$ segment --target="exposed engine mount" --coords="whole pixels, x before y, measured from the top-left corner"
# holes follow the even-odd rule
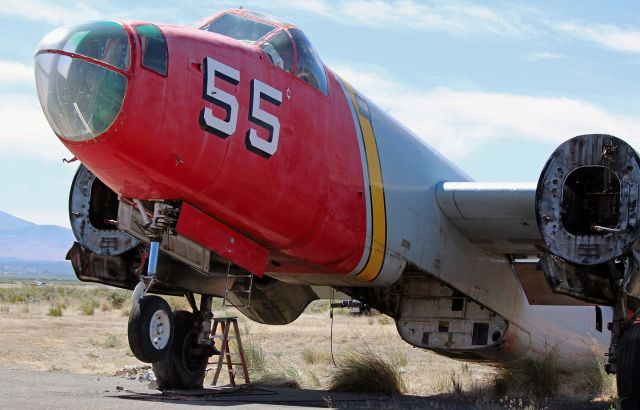
[[[243,282],[237,279],[238,274],[247,275],[246,271],[205,247],[177,234],[173,229],[179,215],[172,205],[158,202],[154,208],[159,211],[151,217],[156,224],[147,223],[141,219],[143,214],[133,206],[132,202],[122,200],[87,168],[81,164],[72,183],[69,202],[71,225],[77,240],[69,251],[67,255],[79,280],[106,284],[132,290],[147,273],[146,259],[149,253],[148,234],[161,236],[165,239],[159,255],[158,270],[149,291],[157,294],[180,295],[191,293],[221,297],[226,297],[248,317],[261,323],[286,324],[296,319],[310,302],[319,297],[310,286],[289,284],[267,277],[254,279],[251,306],[244,299],[247,293]],[[148,210],[149,204],[138,201],[140,208]]]
[[[136,238],[118,229],[117,222],[119,201],[118,196],[101,181],[84,165],[80,165],[72,183],[69,201],[69,210],[71,227],[75,236],[80,243],[98,255],[107,256],[117,256],[135,248],[140,243]]]
[[[629,252],[638,239],[638,205],[640,182],[640,160],[634,149],[622,140],[609,135],[592,134],[575,137],[560,145],[551,156],[544,167],[537,186],[535,207],[539,230],[550,252],[569,262],[584,265],[596,265],[611,261]]]

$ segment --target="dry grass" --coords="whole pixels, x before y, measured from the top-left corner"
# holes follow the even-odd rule
[[[331,358],[329,354],[318,349],[311,347],[307,347],[302,350],[301,355],[304,362],[311,365],[324,363],[327,364],[331,362]]]
[[[53,317],[60,317],[63,315],[62,310],[63,312],[63,308],[59,305],[55,305],[57,306],[52,306],[50,307],[48,312],[47,315]]]
[[[402,376],[397,367],[389,361],[384,359],[384,356],[377,352],[375,352],[367,345],[366,345],[347,353],[340,361],[337,371],[331,376],[330,389],[334,391],[349,392],[400,394],[405,393],[407,389]]]
[[[338,315],[334,317],[333,342],[330,338],[329,310],[327,301],[318,301],[311,304],[299,319],[287,326],[270,326],[252,322],[231,308],[222,309],[218,299],[215,311],[217,316],[237,316],[242,334],[244,349],[251,368],[250,373],[253,382],[284,385],[298,385],[303,388],[326,389],[330,387],[333,376],[343,370],[332,365],[331,344],[338,364],[344,366],[344,361],[350,354],[366,345],[375,347],[376,355],[404,377],[407,394],[426,396],[440,394],[482,400],[497,400],[493,394],[495,381],[502,373],[490,366],[456,361],[412,347],[401,340],[392,319],[381,315],[366,316]],[[0,347],[0,365],[11,365],[40,370],[58,369],[75,373],[112,374],[129,365],[142,365],[132,355],[127,344],[127,316],[131,306],[130,292],[101,286],[74,285],[37,287],[27,284],[0,288]],[[615,396],[615,384],[599,365],[588,371],[570,375],[561,375],[560,397],[594,396],[598,390],[604,401]],[[503,404],[520,402],[513,397],[529,397],[512,389]],[[188,306],[184,298],[167,298],[174,307],[184,308]],[[87,316],[81,307],[95,300],[93,315]],[[51,307],[58,308],[63,317],[47,316]],[[219,384],[227,383],[228,379],[224,371]],[[210,384],[213,371],[204,382]],[[567,391],[566,384],[574,386]],[[369,374],[367,383],[374,378]]]
[[[513,394],[538,397],[557,397],[560,385],[560,370],[557,365],[556,354],[552,351],[545,356],[542,360],[536,360],[529,358],[524,359],[512,366],[507,368],[501,369],[495,380],[495,394],[501,397],[509,394]]]
[[[243,351],[247,366],[250,372],[259,372],[264,370],[266,362],[265,354],[263,350],[260,346],[253,342],[252,338],[247,338],[243,343]]]

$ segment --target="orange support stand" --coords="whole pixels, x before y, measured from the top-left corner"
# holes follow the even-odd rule
[[[236,386],[236,378],[237,366],[241,366],[242,374],[244,378],[245,384],[249,384],[250,380],[243,349],[240,334],[236,317],[221,317],[219,318],[214,318],[212,333],[212,338],[215,344],[215,339],[221,339],[221,346],[216,369],[212,385],[216,385],[222,369],[226,364],[231,386]],[[238,351],[233,353],[230,349],[229,342],[230,339],[235,339],[237,345]],[[234,362],[233,358],[240,359],[240,362]]]

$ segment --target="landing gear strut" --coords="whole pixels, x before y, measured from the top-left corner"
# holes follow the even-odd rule
[[[151,242],[148,260],[147,274],[140,277],[140,281],[134,290],[131,310],[128,325],[128,336],[130,348],[135,356],[141,361],[151,363],[158,361],[170,350],[174,334],[174,320],[171,309],[165,300],[159,297],[146,294],[154,283],[160,243],[165,232],[171,232],[175,224],[177,213],[172,206],[160,203],[155,203],[153,219],[149,221],[141,201],[135,201],[145,223],[144,228]]]
[[[144,230],[150,242],[147,274],[140,277],[140,281],[134,290],[133,299],[133,307],[129,318],[128,331],[130,347],[135,356],[142,361],[152,363],[159,390],[180,389],[197,389],[202,387],[208,360],[216,351],[210,337],[212,313],[212,296],[202,295],[199,309],[192,293],[187,292],[186,296],[194,313],[180,310],[172,312],[166,301],[160,297],[146,294],[154,284],[160,245],[164,235],[174,233],[178,212],[172,205],[161,203],[155,203],[153,217],[150,222],[140,201],[135,201],[144,222]]]
[[[619,287],[615,305],[613,309],[613,320],[608,327],[612,335],[608,354],[609,358],[606,368],[607,372],[616,374],[618,394],[623,410],[640,408],[640,358],[640,325],[638,321],[640,314],[640,301],[637,296],[640,292],[640,261],[635,251],[633,257]]]

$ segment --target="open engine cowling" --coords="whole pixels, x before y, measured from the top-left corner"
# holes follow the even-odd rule
[[[640,189],[640,160],[635,150],[621,139],[609,135],[592,134],[575,137],[560,145],[551,156],[544,167],[538,182],[535,205],[538,227],[550,252],[571,263],[582,265],[596,265],[611,261],[632,250],[639,236],[637,207]]]

